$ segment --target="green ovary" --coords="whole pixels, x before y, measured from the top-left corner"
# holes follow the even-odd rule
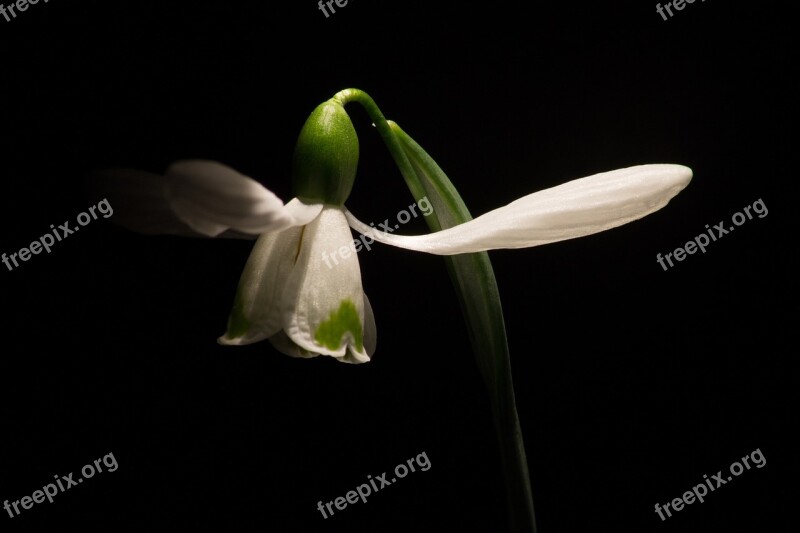
[[[330,314],[329,318],[320,324],[315,333],[315,341],[328,349],[335,350],[340,347],[344,334],[348,332],[352,335],[355,342],[356,349],[360,352],[363,348],[363,334],[361,322],[359,315],[354,303],[349,300],[343,300],[338,309]]]

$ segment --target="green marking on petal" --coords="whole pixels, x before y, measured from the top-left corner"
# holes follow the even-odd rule
[[[363,334],[361,320],[355,305],[351,300],[343,300],[338,310],[331,313],[328,319],[320,324],[315,333],[315,340],[321,345],[331,350],[337,350],[341,345],[343,335],[348,332],[353,336],[358,351],[363,350]]]
[[[241,292],[241,288],[237,288],[236,296],[234,301],[233,308],[229,317],[227,331],[227,337],[232,339],[244,337],[249,330],[251,326],[250,322],[244,313],[244,304]]]

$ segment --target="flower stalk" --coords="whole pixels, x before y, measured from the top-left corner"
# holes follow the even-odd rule
[[[498,287],[487,251],[445,257],[445,263],[457,294],[480,372],[489,392],[506,486],[510,527],[513,532],[535,533],[536,527],[532,493],[522,433],[516,408],[508,345]],[[428,154],[394,122],[387,121],[371,97],[359,89],[346,89],[333,97],[343,105],[351,101],[357,102],[366,110],[399,168],[415,201],[427,196],[434,206],[433,216],[425,217],[431,231],[440,231],[472,220],[472,216],[455,188],[442,170]]]

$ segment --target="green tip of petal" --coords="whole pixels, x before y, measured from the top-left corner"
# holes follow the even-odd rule
[[[331,350],[336,350],[341,346],[343,336],[349,332],[352,336],[354,340],[356,349],[360,352],[363,348],[363,331],[360,317],[354,303],[349,300],[342,301],[338,310],[331,313],[328,319],[320,324],[315,333],[315,341],[321,345]]]
[[[230,339],[237,339],[245,336],[250,329],[251,323],[245,315],[242,295],[240,293],[241,289],[237,289],[236,297],[235,298],[233,308],[229,317],[227,331],[223,338]]]

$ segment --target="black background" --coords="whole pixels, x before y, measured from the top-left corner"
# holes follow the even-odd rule
[[[0,178],[0,252],[12,253],[101,200],[83,195],[79,178],[90,169],[121,166],[159,172],[177,158],[217,159],[255,178],[288,201],[291,152],[301,125],[314,107],[345,87],[361,87],[442,165],[475,215],[532,192],[593,173],[644,163],[678,163],[692,167],[695,179],[665,209],[634,223],[602,234],[543,247],[491,253],[503,303],[540,531],[785,531],[795,455],[785,439],[797,422],[787,393],[792,386],[790,328],[796,328],[794,185],[798,177],[788,165],[796,94],[789,81],[796,66],[790,17],[778,3],[695,2],[664,22],[651,2],[484,3],[352,0],[327,20],[311,0],[275,2],[183,2],[54,0],[32,6],[9,23],[0,17]],[[2,317],[0,500],[17,500],[111,452],[119,466],[13,518],[0,514],[1,531],[507,531],[505,497],[489,407],[442,258],[377,245],[360,256],[363,279],[378,321],[378,351],[371,363],[352,367],[326,358],[294,361],[264,342],[241,348],[218,346],[250,243],[135,235],[112,225],[113,218],[90,225],[12,272],[0,267]],[[406,208],[412,200],[365,113],[353,105],[351,115],[362,143],[359,173],[348,207],[363,221],[381,221]],[[423,451],[433,465],[324,520],[315,508]],[[654,510],[758,447],[767,461],[662,523]],[[655,260],[760,198],[770,210],[664,273]],[[402,229],[409,233],[427,231],[418,219]]]

